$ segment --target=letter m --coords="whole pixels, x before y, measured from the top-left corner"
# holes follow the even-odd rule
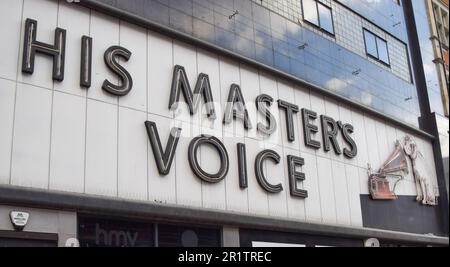
[[[203,73],[199,74],[195,88],[193,93],[192,91],[186,73],[184,66],[176,65],[174,68],[173,75],[170,98],[169,105],[169,109],[174,110],[178,108],[178,104],[180,97],[180,93],[183,92],[183,94],[190,111],[190,114],[193,115],[197,112],[200,102],[202,95],[206,105],[207,114],[208,118],[213,119],[213,121],[216,117],[213,98],[210,85],[209,76]]]

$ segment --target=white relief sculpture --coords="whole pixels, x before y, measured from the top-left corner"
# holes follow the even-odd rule
[[[431,184],[428,176],[429,172],[426,167],[424,158],[421,152],[419,151],[417,146],[413,139],[409,136],[404,137],[404,151],[410,158],[417,192],[417,196],[416,200],[421,203],[425,205],[437,205],[437,200],[436,196],[434,192],[434,188]]]
[[[368,165],[369,183],[369,191],[373,199],[388,200],[397,199],[395,192],[397,185],[403,178],[403,174],[408,172],[408,168],[407,157],[404,151],[401,143],[397,140],[395,150],[382,165],[377,172],[372,172],[370,164]],[[391,189],[390,179],[397,179],[393,185]]]
[[[435,189],[431,182],[430,176],[424,157],[413,140],[410,136],[406,136],[402,142],[398,141],[396,142],[396,146],[394,151],[382,165],[378,171],[379,172],[373,172],[370,165],[368,165],[369,181],[369,191],[373,200],[390,200],[397,199],[395,192],[398,183],[404,178],[403,175],[409,173],[408,162],[407,158],[410,159],[413,175],[417,192],[417,196],[416,200],[424,205],[437,205],[437,196],[435,193]],[[392,187],[389,179],[396,179],[396,180]]]

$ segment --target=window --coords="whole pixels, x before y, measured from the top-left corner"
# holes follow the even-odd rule
[[[330,34],[334,34],[334,29],[331,8],[325,5],[318,1],[314,0],[303,0],[303,8],[304,20],[318,27],[324,31]]]
[[[97,217],[86,215],[82,215],[78,217],[78,237],[81,247],[182,247],[221,247],[221,229],[215,226],[198,226],[182,224],[182,223],[177,224],[173,223],[169,224],[147,222],[143,221],[134,221],[127,219],[105,218]],[[19,244],[13,240],[11,244]],[[0,236],[0,246],[2,241]]]
[[[321,28],[330,33],[334,33],[333,24],[332,18],[331,9],[321,4],[318,4],[319,17],[320,25]]]
[[[366,29],[364,29],[364,37],[366,49],[366,53],[371,57],[385,64],[390,65],[388,49],[387,42],[383,39],[371,32]]]
[[[151,247],[155,246],[155,232],[154,225],[141,222],[133,222],[126,220],[118,220],[107,218],[83,217],[78,217],[78,237],[81,247]]]
[[[436,25],[439,39],[442,45],[443,45],[448,48],[449,44],[449,20],[448,9],[441,7],[442,6],[436,3],[433,3],[433,11],[435,18]]]
[[[366,53],[376,58],[378,58],[377,46],[376,41],[376,36],[366,31],[364,31],[365,42],[366,46]]]
[[[383,61],[385,63],[389,64],[389,60],[388,49],[386,41],[383,40],[379,38],[377,38],[377,40],[378,56],[379,60]]]
[[[221,247],[221,231],[217,228],[210,228],[181,225],[165,224],[158,224],[158,246],[161,247]]]

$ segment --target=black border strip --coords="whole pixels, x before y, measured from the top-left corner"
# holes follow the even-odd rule
[[[115,17],[146,28],[159,33],[179,40],[221,55],[225,57],[230,58],[239,62],[247,64],[260,70],[268,72],[281,78],[287,79],[295,83],[316,91],[339,102],[362,111],[376,117],[394,124],[431,140],[435,140],[434,136],[412,125],[406,123],[382,113],[374,109],[337,94],[333,92],[308,82],[304,80],[271,67],[218,46],[160,24],[120,9],[108,4],[102,3],[96,0],[81,0],[78,4]]]
[[[241,213],[216,211],[199,208],[193,208],[181,206],[156,204],[147,202],[142,202],[106,197],[94,196],[85,194],[51,191],[40,189],[32,189],[13,186],[0,186],[0,203],[8,205],[15,205],[73,211],[80,213],[123,215],[127,217],[144,218],[151,218],[157,220],[181,220],[186,223],[201,223],[222,225],[265,230],[297,232],[305,234],[324,235],[332,237],[346,237],[356,239],[376,238],[383,240],[428,245],[441,245],[448,246],[449,242],[448,237],[440,237],[366,228],[352,227],[301,222],[282,218],[271,218],[263,216],[250,215]]]
[[[58,242],[58,234],[56,233],[46,233],[36,232],[18,231],[0,230],[0,238],[22,239],[27,239],[45,241],[51,241]]]

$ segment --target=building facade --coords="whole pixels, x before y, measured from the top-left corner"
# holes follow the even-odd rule
[[[427,89],[431,106],[431,110],[435,115],[436,124],[438,125],[439,139],[441,146],[441,150],[447,183],[447,193],[448,191],[448,182],[449,172],[448,168],[449,164],[448,160],[449,156],[448,146],[449,142],[449,129],[448,125],[449,107],[449,83],[448,79],[449,75],[448,48],[449,40],[448,11],[449,13],[448,1],[418,1],[413,7],[415,17],[418,24],[426,25],[425,21],[428,20],[428,27],[418,27],[418,35],[420,39],[421,49],[421,56],[423,63]]]
[[[448,112],[435,112],[434,92],[439,92],[440,105],[445,109],[441,75],[436,89],[429,84],[426,56],[423,51],[421,28],[417,7],[406,1],[226,0],[130,0],[126,1],[2,0],[0,6],[2,63],[0,69],[0,245],[87,246],[356,246],[448,245],[448,162],[446,181],[443,159],[446,145],[448,159]],[[431,73],[440,75],[437,60]]]
[[[448,20],[449,16],[449,6],[448,1],[427,1],[427,9],[431,33],[432,33],[431,41],[433,46],[434,60],[431,62],[435,63],[435,67],[439,78],[439,86],[441,90],[443,112],[436,110],[437,113],[448,118],[449,114],[449,98],[448,94],[449,90],[449,51],[449,24]]]

